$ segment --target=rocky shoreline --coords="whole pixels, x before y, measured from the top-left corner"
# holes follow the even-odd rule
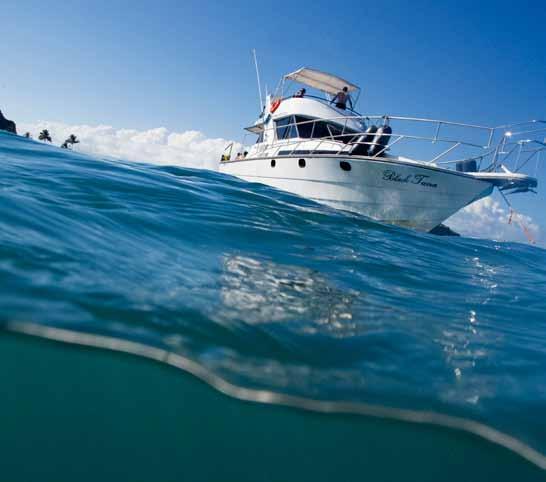
[[[2,130],[13,133],[13,134],[17,134],[15,121],[10,120],[5,118],[3,114],[0,109],[0,130]]]

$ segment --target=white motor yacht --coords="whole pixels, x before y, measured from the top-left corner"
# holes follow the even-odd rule
[[[379,221],[429,231],[466,206],[489,195],[496,186],[503,194],[531,191],[538,186],[536,177],[520,172],[522,168],[537,165],[543,150],[546,122],[539,120],[497,127],[488,127],[437,120],[381,115],[361,115],[347,105],[332,102],[336,94],[344,89],[357,101],[360,93],[358,86],[337,76],[309,68],[302,68],[283,77],[275,94],[266,96],[266,105],[258,120],[246,130],[258,136],[255,143],[234,153],[232,144],[226,148],[220,163],[221,171],[249,181],[263,183],[341,209],[357,212]],[[288,95],[293,83],[307,86],[310,92],[301,89],[294,95]],[[542,140],[534,139],[541,133]]]

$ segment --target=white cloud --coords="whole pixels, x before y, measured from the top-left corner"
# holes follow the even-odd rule
[[[509,241],[528,242],[531,238],[539,244],[544,244],[543,235],[538,225],[529,216],[517,213],[510,214],[509,208],[505,208],[500,202],[492,197],[487,197],[468,206],[448,219],[445,224],[464,236],[491,239],[501,241]]]
[[[77,150],[95,155],[147,163],[165,165],[174,165],[200,168],[217,169],[219,159],[223,151],[230,141],[222,138],[208,138],[201,132],[197,131],[173,132],[163,127],[146,130],[120,129],[105,125],[92,126],[86,125],[70,125],[58,122],[49,122],[42,121],[35,123],[21,123],[17,126],[21,132],[30,132],[35,139],[41,130],[48,129],[52,135],[54,144],[60,145],[70,134],[75,134],[81,142],[76,146]]]

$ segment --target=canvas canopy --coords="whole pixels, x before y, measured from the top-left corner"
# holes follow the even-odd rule
[[[292,73],[285,75],[285,79],[293,80],[330,94],[335,95],[345,87],[348,87],[348,93],[359,89],[359,87],[351,83],[340,77],[324,72],[317,70],[304,67]]]

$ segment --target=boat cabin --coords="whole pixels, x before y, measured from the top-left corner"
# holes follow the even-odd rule
[[[354,84],[340,77],[310,68],[302,68],[283,77],[276,94],[267,96],[266,105],[258,120],[246,130],[257,135],[256,144],[248,151],[247,156],[302,154],[306,153],[321,154],[345,152],[349,153],[368,154],[369,145],[357,147],[359,143],[373,141],[377,130],[377,126],[365,139],[362,135],[367,128],[361,116],[353,109],[359,98],[360,88]],[[291,95],[287,95],[293,82],[312,88],[317,93],[309,92],[303,89]],[[353,96],[344,109],[336,99],[338,93],[345,92],[347,96]],[[230,156],[223,156],[227,161]]]

